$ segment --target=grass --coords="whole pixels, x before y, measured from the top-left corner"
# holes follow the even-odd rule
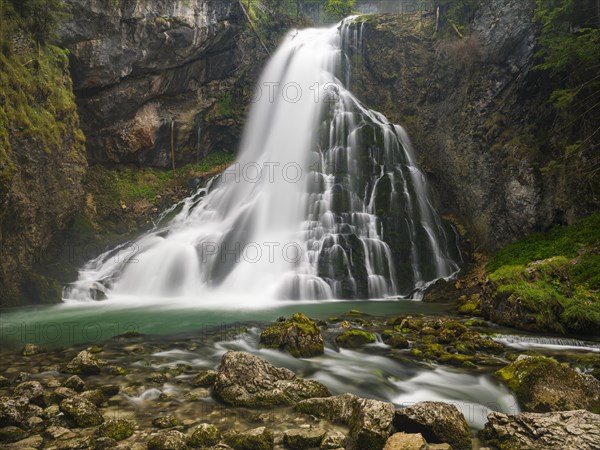
[[[551,331],[593,334],[600,330],[600,238],[600,213],[588,217],[569,227],[557,227],[546,233],[537,233],[509,245],[500,251],[488,264],[489,279],[494,283],[496,295],[506,296],[508,306],[520,305],[532,312],[538,325],[543,328]]]

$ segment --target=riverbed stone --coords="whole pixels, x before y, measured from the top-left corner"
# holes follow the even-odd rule
[[[38,435],[34,435],[18,441],[11,444],[4,445],[4,450],[21,450],[38,449],[42,448],[44,441],[42,436]]]
[[[28,381],[20,384],[15,387],[14,392],[16,395],[24,397],[31,403],[38,405],[45,406],[44,393],[43,387],[40,382],[36,381]]]
[[[104,403],[104,395],[102,390],[98,389],[86,391],[78,395],[79,398],[86,400],[98,407]]]
[[[326,430],[319,428],[301,428],[299,429],[292,429],[285,431],[283,438],[283,442],[286,447],[295,450],[302,450],[312,448],[319,447],[326,434]]]
[[[94,404],[89,401],[79,397],[74,397],[63,400],[60,404],[60,410],[77,424],[78,426],[83,428],[100,425],[104,420],[102,416]]]
[[[417,403],[413,405],[399,410],[395,412],[394,425],[397,430],[409,433],[421,433],[428,442],[437,443],[447,443],[458,449],[472,449],[471,434],[470,429],[462,413],[453,405],[441,402],[426,401]]]
[[[272,450],[274,447],[274,436],[269,430],[264,427],[260,427],[251,430],[233,435],[226,438],[227,444],[236,450]]]
[[[0,397],[0,426],[6,426],[11,425],[18,426],[22,426],[27,417],[26,414],[28,407],[28,399],[24,397]]]
[[[120,441],[128,438],[133,435],[135,427],[135,423],[129,420],[123,419],[111,419],[101,424],[97,432],[99,436],[107,437],[115,440],[116,441]]]
[[[533,356],[521,355],[517,360],[497,372],[497,376],[505,382],[509,388],[515,392],[517,398],[525,411],[536,412],[564,411],[568,410],[585,409],[595,413],[600,413],[600,381],[590,375],[582,374],[573,369],[559,363],[553,359],[540,356]]]
[[[194,431],[188,442],[190,446],[199,448],[210,447],[218,444],[221,439],[221,434],[217,427],[211,424],[204,423],[199,425]]]
[[[173,430],[161,432],[153,437],[148,441],[148,450],[183,450],[187,448],[187,440],[186,435],[178,431]]]
[[[3,376],[0,376],[0,388],[5,388],[9,386],[10,386],[11,383],[9,379]]]
[[[411,434],[400,432],[392,435],[388,438],[383,449],[386,450],[429,450],[429,447],[426,441],[420,433],[415,433]]]
[[[64,367],[63,372],[71,374],[75,374],[94,375],[100,373],[101,368],[98,359],[87,350],[82,351],[76,356]]]
[[[23,347],[21,353],[21,355],[26,357],[38,355],[37,354],[43,353],[43,348],[35,344],[31,343],[25,343]]]
[[[324,353],[324,341],[318,325],[312,320],[302,313],[296,313],[289,319],[280,321],[269,327],[263,330],[260,336],[260,343],[262,347],[284,350],[291,354],[293,357],[307,358],[320,355]]]
[[[73,375],[63,382],[63,386],[64,386],[71,389],[76,392],[83,392],[86,388],[85,382],[78,376],[77,375]]]
[[[217,372],[213,370],[208,369],[203,371],[199,373],[192,379],[191,384],[193,387],[200,388],[208,388],[213,386],[217,378]]]
[[[322,384],[313,380],[305,380],[297,377],[291,370],[284,368],[277,368],[267,361],[259,357],[243,352],[229,351],[223,356],[214,387],[213,396],[224,403],[237,406],[260,407],[279,405],[291,405],[308,398],[321,397],[327,397],[331,395],[328,389]]]
[[[353,394],[344,394],[325,398],[316,398],[304,400],[298,403],[294,407],[295,411],[300,412],[329,420],[333,423],[348,425],[359,397]]]
[[[3,427],[0,428],[0,442],[7,443],[12,443],[23,439],[27,436],[27,432],[21,428],[11,425]]]
[[[368,399],[358,399],[355,403],[352,415],[349,420],[350,434],[353,443],[352,448],[359,450],[364,449],[369,449],[382,448],[385,444],[391,432],[395,412],[395,408],[393,404],[376,400]]]
[[[332,450],[340,448],[344,448],[346,444],[346,436],[342,432],[334,430],[330,430],[332,431],[328,431],[321,442],[320,447],[321,450]]]
[[[569,449],[586,450],[597,450],[600,439],[600,415],[583,410],[543,413],[523,413],[512,416],[496,412],[489,414],[487,423],[480,433],[480,437],[483,443],[504,450],[522,449],[535,450]]]
[[[374,343],[376,339],[374,334],[363,330],[357,329],[352,329],[343,332],[335,338],[335,343],[340,347],[349,348],[353,349],[358,348],[370,343]]]
[[[384,343],[390,346],[396,349],[404,349],[409,348],[409,342],[405,336],[400,333],[393,333],[384,337]]]
[[[175,416],[171,415],[165,415],[167,416],[163,416],[156,418],[152,421],[152,425],[157,428],[166,429],[175,427],[179,425],[179,422]]]

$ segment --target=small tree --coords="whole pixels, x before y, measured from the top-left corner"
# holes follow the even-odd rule
[[[355,7],[356,0],[327,0],[325,7],[325,11],[332,17],[339,19],[341,19],[347,16],[351,15]]]

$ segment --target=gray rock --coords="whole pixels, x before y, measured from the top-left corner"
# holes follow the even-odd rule
[[[414,434],[400,433],[396,433],[389,437],[384,447],[384,450],[429,450],[430,448],[426,441],[420,433]]]
[[[296,411],[316,416],[320,418],[324,418],[334,423],[348,425],[359,397],[352,394],[343,394],[337,396],[322,398],[307,399],[296,404],[294,408]]]
[[[28,399],[24,397],[15,397],[11,398],[7,397],[0,397],[0,426],[14,425],[15,426],[22,426],[26,419],[26,414],[28,407]]]
[[[16,395],[21,396],[27,398],[29,402],[40,405],[45,406],[44,395],[44,391],[43,387],[40,382],[34,381],[29,381],[20,384],[14,388],[14,392]]]
[[[495,412],[488,415],[488,422],[480,433],[480,437],[484,444],[497,447],[501,450],[523,449],[536,450],[570,449],[585,450],[597,450],[600,439],[600,415],[583,410],[546,413],[527,413],[511,416]]]
[[[214,387],[213,396],[224,403],[238,406],[259,407],[279,405],[290,405],[308,398],[329,396],[331,392],[323,385],[316,381],[297,378],[293,372],[285,368],[276,368],[267,361],[251,354],[240,352],[229,351],[223,356]]]
[[[332,450],[345,447],[346,443],[346,436],[342,433],[338,431],[332,430],[334,431],[328,431],[324,437],[321,443],[320,448],[322,450]]]
[[[350,430],[350,435],[352,439],[352,448],[359,450],[382,448],[385,444],[391,432],[395,409],[394,405],[390,403],[369,399],[358,399],[355,404],[353,412],[349,422]]]
[[[74,375],[70,377],[63,383],[64,386],[77,392],[81,392],[85,390],[86,386],[84,381],[78,376]]]
[[[83,428],[100,425],[104,420],[102,416],[94,404],[87,400],[77,397],[72,397],[62,401],[60,405],[60,410],[76,423],[78,426]]]
[[[221,434],[215,425],[207,424],[200,424],[194,431],[188,442],[190,446],[203,448],[204,447],[210,447],[218,444],[221,439]]]
[[[217,376],[217,372],[209,369],[210,370],[205,370],[197,374],[191,382],[191,386],[199,388],[205,388],[212,387],[216,380]]]
[[[272,433],[264,427],[260,427],[255,429],[254,429],[227,437],[226,441],[229,446],[236,450],[270,450],[274,448],[274,438]]]
[[[429,402],[420,402],[412,406],[396,411],[394,421],[394,425],[397,430],[409,433],[421,433],[428,442],[437,443],[447,443],[458,449],[472,449],[472,438],[470,429],[463,415],[455,406],[441,402]]]
[[[39,346],[35,344],[30,343],[26,343],[23,348],[20,355],[24,356],[28,357],[29,356],[33,356],[42,353],[44,350]]]
[[[171,430],[160,433],[151,438],[148,442],[148,450],[183,450],[187,448],[187,440],[186,435],[180,432],[175,430]]]
[[[286,447],[291,449],[300,450],[311,448],[319,447],[326,434],[326,430],[319,428],[303,428],[301,429],[293,429],[285,431],[283,438],[283,442]]]
[[[80,374],[91,375],[100,373],[101,368],[98,359],[89,352],[85,350],[81,352],[67,364],[63,370],[65,373],[76,374]]]
[[[101,406],[104,402],[104,395],[102,390],[97,389],[93,390],[86,391],[78,395],[78,398],[80,398],[90,402],[96,406]]]

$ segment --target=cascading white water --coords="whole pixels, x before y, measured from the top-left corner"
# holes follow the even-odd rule
[[[110,297],[180,297],[196,299],[216,292],[238,293],[268,299],[381,298],[391,296],[415,296],[431,281],[451,276],[459,268],[450,255],[443,224],[429,201],[425,177],[416,165],[410,142],[402,127],[390,123],[382,114],[365,108],[340,80],[350,83],[351,58],[342,50],[350,38],[359,49],[363,31],[350,18],[334,28],[301,30],[290,33],[266,67],[260,80],[237,161],[210,185],[184,201],[183,207],[170,224],[89,263],[80,273],[80,279],[65,293],[68,299],[89,300],[100,290]]]

